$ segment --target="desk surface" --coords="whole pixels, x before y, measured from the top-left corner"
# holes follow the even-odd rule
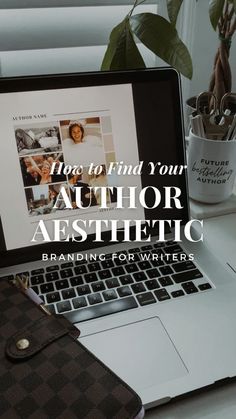
[[[236,413],[236,383],[222,385],[221,387],[213,388],[201,392],[195,395],[189,396],[184,399],[161,406],[157,407],[146,412],[145,419],[218,419],[235,419]]]
[[[236,381],[231,382],[216,388],[213,387],[207,390],[203,390],[197,393],[180,400],[154,408],[146,412],[145,418],[150,419],[235,419],[236,415]],[[208,246],[218,258],[227,262],[236,270],[236,213],[207,219],[204,220],[204,238]]]

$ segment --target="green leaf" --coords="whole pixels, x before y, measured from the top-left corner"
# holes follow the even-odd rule
[[[135,15],[130,18],[130,24],[132,29],[135,34],[144,45],[170,65],[174,67],[186,77],[191,78],[192,76],[192,63],[190,55],[185,45],[180,39],[174,26],[161,16],[149,13],[143,13],[141,14]]]
[[[209,15],[212,26],[214,29],[215,31],[220,18],[220,17],[222,14],[224,6],[225,0],[210,0],[209,3]]]
[[[179,12],[180,8],[182,4],[183,0],[167,0],[167,9],[169,18],[171,23],[175,26],[176,22]]]
[[[126,17],[126,19],[116,26],[112,31],[110,36],[110,40],[102,63],[101,70],[111,70],[143,68],[146,66],[141,55],[135,43],[130,27],[129,21]]]

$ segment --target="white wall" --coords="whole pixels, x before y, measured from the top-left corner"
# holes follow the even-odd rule
[[[217,34],[211,26],[208,13],[209,2],[205,0],[198,0],[195,11],[195,24],[194,31],[192,55],[194,72],[192,81],[190,83],[189,96],[195,95],[203,91],[208,89],[209,82],[213,66],[214,58],[219,43]],[[231,45],[230,60],[233,80],[232,91],[236,92],[236,32]]]

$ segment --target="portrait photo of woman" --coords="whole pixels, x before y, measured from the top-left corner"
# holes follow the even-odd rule
[[[98,164],[105,161],[105,157],[100,124],[100,120],[97,116],[96,118],[88,118],[81,120],[73,120],[61,121],[60,123],[62,135],[62,145],[65,159],[65,163],[71,165],[75,164],[79,164],[87,166],[91,163]]]

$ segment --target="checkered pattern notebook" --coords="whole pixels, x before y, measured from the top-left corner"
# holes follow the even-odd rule
[[[52,419],[56,418],[65,419],[124,419],[135,418],[142,409],[141,401],[134,391],[122,381],[82,345],[76,339],[79,331],[64,318],[45,315],[38,307],[16,288],[10,285],[5,281],[0,281],[0,419]]]

